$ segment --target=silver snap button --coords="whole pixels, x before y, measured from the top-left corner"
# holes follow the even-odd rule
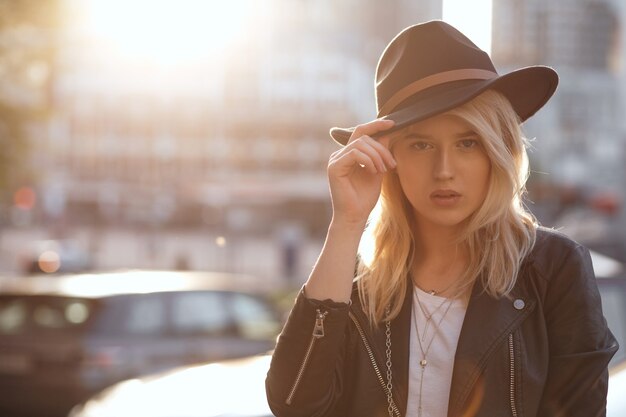
[[[513,303],[514,308],[518,310],[522,310],[525,306],[525,302],[521,299],[515,299]]]

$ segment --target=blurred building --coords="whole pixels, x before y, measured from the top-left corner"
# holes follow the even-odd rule
[[[496,63],[505,69],[527,65],[542,64],[554,67],[560,73],[560,85],[554,98],[542,112],[529,121],[527,130],[539,136],[534,144],[537,150],[532,156],[539,170],[550,173],[552,179],[572,183],[584,182],[592,185],[609,186],[621,189],[626,176],[624,171],[625,141],[621,87],[624,77],[622,62],[624,58],[621,46],[624,42],[621,26],[624,20],[619,2],[608,0],[559,0],[547,2],[539,0],[514,1],[508,0],[493,0],[493,27],[492,54]]]
[[[34,136],[33,164],[40,173],[39,193],[43,203],[43,222],[70,224],[123,224],[173,227],[205,227],[250,233],[270,231],[284,222],[300,224],[306,234],[324,231],[330,214],[325,168],[330,153],[338,148],[328,137],[328,128],[338,125],[352,125],[375,117],[373,90],[374,66],[384,46],[398,30],[418,21],[441,17],[441,0],[416,2],[403,0],[382,3],[371,0],[319,1],[270,0],[256,3],[254,26],[218,57],[208,55],[188,66],[160,67],[138,59],[116,59],[97,38],[86,38],[84,33],[70,29],[63,34],[54,71],[53,96],[55,112],[46,133]]]
[[[32,189],[28,187],[32,182],[32,173],[29,169],[29,141],[31,134],[35,134],[50,110],[50,74],[56,46],[55,37],[58,27],[58,0],[51,0],[44,3],[21,1],[0,1],[0,204],[0,227],[13,219],[19,222],[20,209],[27,210],[31,205]]]
[[[585,201],[592,202],[597,199],[593,194],[602,194],[603,198],[611,198],[618,204],[624,200],[626,185],[626,127],[624,116],[626,75],[624,71],[626,36],[623,28],[626,17],[626,4],[617,0],[523,0],[493,0],[492,56],[499,67],[504,70],[537,64],[553,66],[560,74],[560,85],[552,101],[526,124],[526,134],[535,139],[531,156],[531,165],[535,181],[560,185],[560,194],[571,194],[573,187],[590,195]],[[610,221],[602,222],[608,230],[596,232],[598,239],[626,240],[626,224],[623,206],[610,210]],[[581,214],[590,225],[590,214]],[[544,209],[540,200],[537,205],[538,212]],[[573,223],[586,223],[581,217]],[[559,220],[549,217],[550,222]]]

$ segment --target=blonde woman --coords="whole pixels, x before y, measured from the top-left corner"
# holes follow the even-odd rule
[[[561,234],[539,227],[521,203],[528,171],[526,144],[519,125],[545,104],[555,90],[559,79],[553,69],[537,65],[499,76],[487,54],[451,26],[438,20],[408,27],[391,41],[381,56],[377,69],[376,90],[379,119],[350,129],[333,128],[330,135],[344,147],[332,155],[327,168],[334,211],[324,248],[292,311],[278,341],[266,383],[269,404],[277,417],[316,416],[408,416],[413,417],[492,416],[604,416],[609,362],[618,347],[604,320],[588,250]],[[365,227],[373,242],[373,251],[367,255],[362,244]]]

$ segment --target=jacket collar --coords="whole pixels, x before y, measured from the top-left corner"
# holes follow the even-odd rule
[[[535,307],[535,302],[516,287],[509,297],[493,298],[483,290],[478,280],[472,289],[455,356],[448,406],[448,416],[459,416],[470,393],[474,387],[494,347],[505,340],[508,336]],[[406,414],[406,405],[409,388],[409,365],[411,325],[414,287],[411,280],[408,280],[407,289],[402,308],[391,326],[393,377],[394,392],[402,415]],[[384,332],[378,332],[375,345],[385,348],[385,337]],[[524,302],[523,308],[515,308],[514,304],[517,299]],[[517,306],[520,307],[519,300]]]
[[[536,301],[521,292],[519,284],[508,297],[494,298],[485,292],[478,279],[472,290],[456,351],[449,401],[448,416],[461,416],[466,402],[496,345],[504,342],[510,333],[516,329],[523,320],[535,307]],[[410,347],[410,333],[413,283],[408,279],[407,289],[401,310],[391,326],[393,386],[394,399],[402,415],[406,414],[406,406],[408,394],[408,374]],[[386,339],[384,325],[374,332],[368,324],[363,327],[371,343],[375,357],[382,372],[386,371]],[[361,323],[368,323],[357,296],[353,298],[353,310]],[[519,304],[515,307],[516,300],[521,300],[525,303],[522,309]]]
[[[456,352],[449,401],[448,416],[460,416],[471,393],[487,363],[487,360],[497,345],[504,343],[507,338],[520,324],[523,320],[535,307],[535,300],[522,293],[518,285],[508,297],[494,298],[485,292],[478,280],[473,287],[459,339]],[[471,404],[479,404],[480,398],[471,398]]]

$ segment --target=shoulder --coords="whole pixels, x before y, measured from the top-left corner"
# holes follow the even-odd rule
[[[535,244],[530,256],[538,256],[539,254],[547,252],[551,254],[566,253],[579,250],[583,246],[562,232],[555,229],[548,228],[540,225],[537,229]]]
[[[566,269],[583,269],[593,271],[589,252],[587,248],[560,231],[544,227],[538,227],[536,237],[535,245],[527,257],[524,262],[539,274],[547,278],[554,273]]]

